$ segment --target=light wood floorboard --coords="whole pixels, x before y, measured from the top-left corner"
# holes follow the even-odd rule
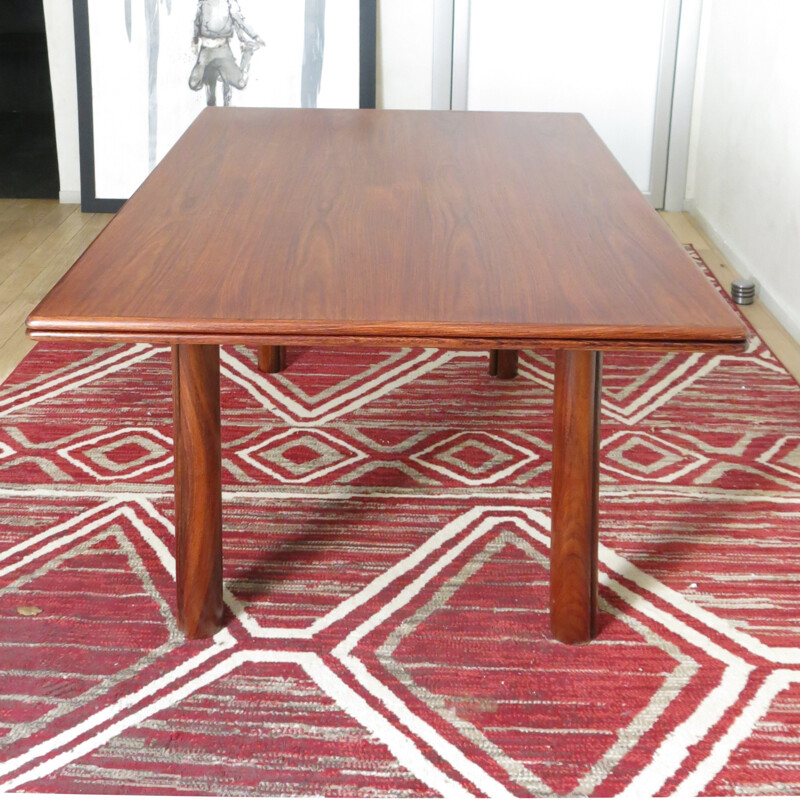
[[[112,218],[111,214],[83,214],[76,205],[66,205],[50,200],[14,200],[0,199],[0,383],[8,376],[35,344],[26,337],[24,325],[27,315]],[[662,217],[680,242],[694,246],[726,289],[738,275],[709,241],[692,217],[685,213],[663,213]],[[791,373],[800,381],[800,345],[791,338],[759,300],[751,306],[741,307],[749,321]]]
[[[0,383],[4,380],[36,344],[25,335],[25,320],[30,312],[112,218],[111,214],[83,214],[77,205],[62,204],[54,200],[0,200]]]
[[[725,289],[729,293],[732,281],[742,276],[731,266],[720,252],[709,240],[693,217],[687,213],[677,212],[662,212],[662,216],[680,242],[693,245]],[[793,376],[800,382],[800,344],[792,338],[758,298],[750,306],[738,306],[761,338],[770,348]]]

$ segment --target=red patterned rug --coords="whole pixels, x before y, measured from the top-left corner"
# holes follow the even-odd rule
[[[139,345],[39,345],[0,389],[0,790],[29,792],[351,796],[744,795],[800,793],[800,388],[756,337],[742,355],[656,354],[606,356],[604,370],[601,505],[601,634],[591,646],[566,647],[549,640],[546,614],[553,367],[550,352],[523,352],[516,381],[489,379],[486,354],[430,350],[289,350],[289,368],[278,377],[259,374],[251,348],[230,348],[222,352],[226,629],[212,641],[184,641],[174,620],[170,363],[168,349]]]

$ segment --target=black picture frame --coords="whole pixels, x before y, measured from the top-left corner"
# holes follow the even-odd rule
[[[96,213],[116,213],[124,203],[125,199],[98,198],[96,192],[94,149],[94,124],[91,70],[91,48],[90,44],[88,0],[73,0],[78,99],[79,151],[81,181],[81,208],[83,212]],[[377,26],[377,0],[359,0],[359,108],[371,109],[376,107],[376,48]]]

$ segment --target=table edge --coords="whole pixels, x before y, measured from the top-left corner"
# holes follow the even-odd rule
[[[750,342],[749,334],[740,339],[652,339],[577,337],[517,336],[445,336],[432,334],[424,335],[295,334],[271,334],[267,333],[229,334],[208,332],[182,333],[151,331],[147,334],[131,331],[110,332],[101,330],[75,331],[28,329],[27,334],[36,341],[66,341],[120,343],[145,343],[155,345],[197,344],[258,346],[265,345],[332,347],[429,347],[449,349],[577,349],[604,351],[639,350],[650,351],[698,351],[712,353],[740,353],[746,351]]]
[[[143,341],[166,337],[176,341],[188,341],[199,337],[222,338],[241,337],[248,340],[254,337],[331,337],[408,338],[465,339],[570,340],[628,341],[743,342],[749,333],[743,321],[735,325],[714,327],[693,326],[620,326],[543,323],[531,324],[507,323],[391,321],[239,320],[194,320],[79,318],[74,319],[39,317],[35,310],[26,321],[27,333],[33,338],[40,338],[48,334],[75,335],[83,338],[94,335],[109,338],[137,336]]]

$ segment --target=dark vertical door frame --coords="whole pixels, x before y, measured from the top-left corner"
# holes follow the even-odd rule
[[[96,193],[91,76],[91,55],[89,29],[88,0],[73,0],[78,98],[79,143],[81,182],[81,205],[84,212],[114,213],[126,202],[121,199],[97,198]],[[359,108],[375,109],[376,101],[376,46],[377,24],[377,0],[359,0]]]
[[[94,151],[92,93],[91,82],[91,60],[88,9],[88,0],[73,0],[73,12],[75,35],[76,69],[77,77],[81,198],[82,212],[117,212],[125,200],[107,199],[96,198]]]

